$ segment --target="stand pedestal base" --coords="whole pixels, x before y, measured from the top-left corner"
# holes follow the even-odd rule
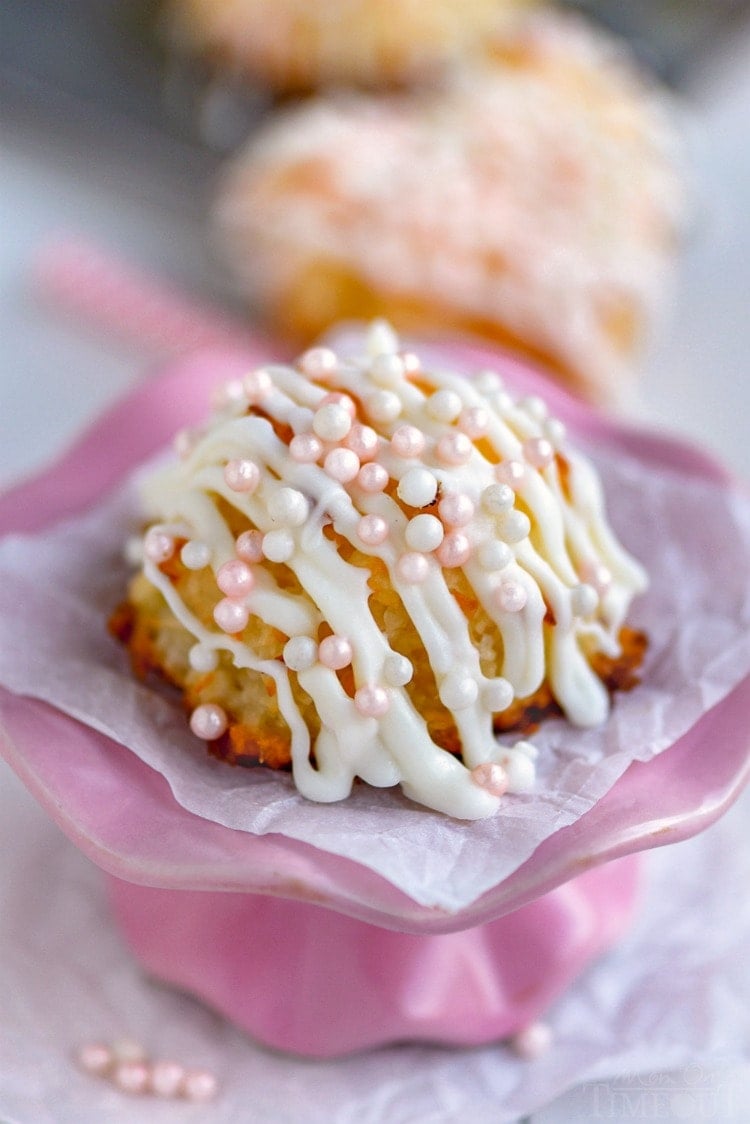
[[[639,859],[632,855],[587,872],[512,913],[471,929],[438,935],[417,935],[387,930],[305,902],[248,894],[155,889],[109,878],[115,915],[136,955],[152,974],[194,993],[260,1041],[275,1048],[307,1056],[330,1057],[395,1041],[418,1040],[460,1045],[475,1045],[512,1036],[538,1018],[593,958],[617,940],[631,920],[637,893]]]

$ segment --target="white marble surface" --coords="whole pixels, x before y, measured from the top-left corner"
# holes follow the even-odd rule
[[[153,138],[121,138],[101,133],[86,122],[73,124],[61,108],[41,118],[12,106],[4,121],[0,162],[0,341],[0,485],[7,484],[52,458],[89,419],[140,377],[148,355],[76,326],[31,301],[28,291],[28,264],[42,240],[62,230],[76,232],[208,298],[222,294],[200,219],[211,183],[205,164],[181,150],[167,150]],[[750,288],[750,148],[746,142],[750,117],[750,41],[735,41],[719,67],[699,77],[690,93],[696,142],[698,208],[670,325],[648,360],[637,411],[710,447],[742,477],[750,481],[750,380],[746,371],[750,339],[747,299]],[[711,1120],[729,1124],[750,1118],[750,1066],[703,1074],[702,1094],[696,1097],[689,1073],[664,1076],[650,1086],[640,1077],[577,1089],[533,1116],[534,1124],[566,1124],[574,1120]],[[16,784],[0,769],[0,786]],[[670,1097],[654,1096],[654,1089],[671,1089]],[[41,816],[30,806],[28,816]]]

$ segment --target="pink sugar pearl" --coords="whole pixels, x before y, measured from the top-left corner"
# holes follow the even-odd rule
[[[440,438],[437,446],[436,453],[439,460],[446,464],[453,465],[459,465],[467,463],[471,456],[473,449],[473,445],[469,437],[461,431],[453,431]]]
[[[505,770],[500,764],[487,762],[474,767],[471,771],[472,780],[478,785],[494,796],[502,796],[508,789],[508,778]]]
[[[443,522],[449,525],[458,527],[467,525],[475,514],[475,507],[470,497],[462,493],[450,493],[442,497],[438,506],[438,511]]]
[[[355,707],[361,715],[376,718],[381,717],[388,711],[390,703],[387,691],[383,688],[375,685],[366,685],[357,690],[354,697]]]
[[[272,381],[268,372],[262,369],[257,369],[246,374],[243,378],[242,383],[244,392],[251,404],[259,402],[269,394],[273,387]]]
[[[581,569],[581,577],[585,583],[591,585],[598,594],[602,595],[606,593],[610,586],[613,580],[611,571],[604,564],[593,562],[587,562]]]
[[[397,574],[401,580],[409,584],[418,584],[427,578],[429,571],[429,563],[424,554],[417,552],[407,552],[400,557],[396,566]]]
[[[420,456],[424,450],[426,442],[425,434],[416,426],[405,424],[395,430],[391,438],[391,448],[396,455],[406,458],[412,458]]]
[[[320,439],[313,434],[306,434],[295,435],[290,442],[289,447],[290,456],[296,463],[315,463],[323,453],[323,445]]]
[[[362,466],[357,476],[357,482],[363,490],[369,493],[375,493],[383,491],[389,481],[389,475],[385,467],[378,463],[372,462]]]
[[[353,399],[348,394],[341,392],[330,392],[324,396],[319,405],[338,405],[344,408],[352,419],[356,416],[356,405]]]
[[[150,1078],[150,1088],[153,1093],[162,1097],[175,1097],[181,1094],[185,1077],[185,1068],[179,1063],[163,1059],[152,1064]]]
[[[255,491],[260,479],[260,470],[254,462],[245,458],[229,460],[224,469],[224,478],[227,485],[231,490],[242,493],[251,493]]]
[[[548,1024],[541,1022],[534,1022],[516,1034],[511,1040],[511,1045],[516,1054],[526,1060],[533,1060],[544,1054],[549,1048],[552,1042],[552,1031]]]
[[[441,565],[446,568],[456,568],[464,565],[471,555],[472,547],[467,535],[459,531],[453,531],[446,535],[437,550],[436,556]]]
[[[499,483],[505,484],[514,489],[516,489],[522,482],[526,474],[526,467],[522,462],[515,460],[505,460],[495,466],[495,476]]]
[[[330,349],[323,347],[314,347],[303,353],[298,362],[299,369],[310,378],[324,381],[336,372],[338,365],[337,355]]]
[[[150,1070],[148,1064],[142,1061],[124,1061],[117,1064],[112,1075],[113,1082],[121,1091],[135,1095],[141,1094],[147,1091],[150,1078]]]
[[[460,415],[458,421],[458,426],[461,431],[466,434],[469,438],[476,439],[485,435],[489,427],[489,415],[487,410],[481,407],[470,407],[463,410]]]
[[[554,460],[554,450],[550,441],[542,437],[535,437],[524,442],[523,449],[524,456],[528,463],[534,467],[540,469],[548,466]]]
[[[216,740],[226,731],[228,723],[226,712],[219,706],[215,704],[201,704],[192,713],[190,719],[190,727],[192,731],[198,738],[208,741]]]
[[[247,563],[239,559],[235,559],[227,562],[220,567],[216,578],[219,589],[229,598],[240,598],[248,594],[255,584],[254,576]]]
[[[418,373],[421,369],[421,362],[418,356],[412,352],[401,352],[400,356],[403,366],[405,374],[412,375]]]
[[[144,554],[149,560],[158,565],[172,557],[175,549],[175,542],[172,536],[167,533],[156,528],[151,528],[146,535],[144,542]]]
[[[340,670],[351,664],[353,654],[351,644],[346,638],[334,634],[321,641],[318,650],[318,660],[324,666],[333,670]]]
[[[379,545],[385,541],[389,534],[389,529],[385,520],[379,516],[374,514],[370,514],[365,516],[359,521],[357,529],[357,534],[360,540],[366,545],[371,546],[375,546]]]
[[[213,616],[216,623],[223,631],[231,635],[242,632],[248,623],[249,615],[247,608],[241,603],[230,598],[224,598],[218,602],[213,611]]]
[[[325,457],[324,466],[326,473],[333,479],[341,483],[347,483],[356,478],[360,470],[360,461],[356,454],[350,449],[339,447],[331,450]]]
[[[218,1088],[218,1083],[214,1074],[207,1070],[198,1069],[186,1071],[183,1083],[183,1095],[187,1100],[197,1103],[203,1103],[212,1100],[216,1095]]]
[[[343,443],[358,456],[361,462],[369,461],[374,457],[378,449],[379,441],[378,434],[372,427],[355,422]]]
[[[526,604],[527,600],[527,592],[523,585],[513,580],[508,580],[501,583],[496,592],[496,601],[501,610],[508,612],[518,612],[522,610]]]
[[[263,534],[259,530],[253,529],[241,533],[237,538],[235,549],[240,559],[247,563],[259,563],[263,558],[262,544],[263,538]]]
[[[87,1043],[80,1048],[77,1054],[77,1060],[80,1067],[86,1072],[98,1076],[103,1076],[109,1072],[114,1062],[114,1053],[110,1047],[102,1043]]]

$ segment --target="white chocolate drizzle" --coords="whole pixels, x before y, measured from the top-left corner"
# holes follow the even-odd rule
[[[383,324],[375,324],[368,337],[368,355],[345,362],[326,349],[308,351],[295,367],[269,366],[245,380],[248,394],[227,393],[205,431],[193,435],[180,460],[158,471],[142,485],[149,526],[144,543],[144,572],[198,646],[194,661],[209,668],[212,653],[228,652],[236,668],[249,668],[274,679],[279,710],[290,731],[293,776],[300,793],[313,800],[334,801],[346,797],[356,776],[375,786],[400,785],[406,795],[431,808],[468,820],[493,814],[505,789],[527,792],[533,780],[533,748],[501,746],[493,735],[493,714],[536,691],[546,678],[566,716],[576,725],[596,725],[607,717],[610,699],[581,647],[616,654],[618,634],[632,597],[646,587],[645,573],[616,541],[605,520],[601,488],[593,467],[565,443],[563,427],[552,425],[537,400],[514,402],[505,391],[486,394],[468,379],[445,372],[423,371],[400,357],[397,340]],[[409,660],[393,650],[370,610],[369,571],[344,559],[335,538],[322,533],[327,524],[361,553],[381,560],[427,655],[442,705],[450,712],[462,744],[459,758],[434,743],[406,688],[414,670]],[[216,586],[215,628],[201,624],[160,565],[178,532],[219,573],[227,596]],[[446,580],[447,568],[460,571],[502,639],[503,663],[499,678],[486,677],[464,612]],[[364,461],[385,468],[391,493],[370,486],[330,453],[346,450],[350,430],[338,409],[342,394],[353,425],[364,423],[376,430],[377,444]],[[216,497],[235,509],[262,537],[262,553],[292,570],[300,591],[283,590],[263,558],[244,564]],[[249,613],[288,636],[282,659],[259,659],[242,635]],[[439,492],[426,511],[406,503],[398,482],[415,469],[433,474]],[[321,724],[314,746],[292,690],[292,675],[312,700]],[[271,422],[304,435],[323,435],[315,462],[301,445],[296,457]],[[462,419],[482,417],[482,436],[460,442]],[[193,721],[194,729],[224,729],[215,707]],[[257,466],[258,474],[226,472],[227,463],[245,459]],[[336,670],[352,664],[354,698],[346,692]],[[391,395],[371,410],[368,405],[379,390]],[[566,480],[562,481],[555,455],[564,458]],[[539,446],[552,432],[559,447]],[[317,644],[321,626],[333,636]],[[404,425],[411,428],[390,444],[395,432]]]

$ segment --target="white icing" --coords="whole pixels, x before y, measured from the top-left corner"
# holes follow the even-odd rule
[[[180,533],[199,546],[215,572],[237,556],[235,540],[215,501],[219,495],[261,533],[264,557],[283,562],[294,574],[302,592],[283,590],[263,560],[252,566],[253,584],[241,607],[289,637],[281,660],[260,660],[240,637],[202,626],[155,561],[146,559],[143,570],[195,641],[190,665],[207,668],[218,650],[228,651],[236,667],[254,669],[274,678],[280,711],[290,730],[293,773],[298,789],[311,800],[332,801],[346,796],[356,775],[374,785],[396,785],[418,802],[461,818],[481,818],[494,812],[500,800],[470,770],[489,762],[504,764],[511,791],[528,791],[533,775],[533,755],[499,745],[492,734],[492,715],[535,691],[546,677],[570,721],[589,726],[606,718],[609,696],[580,649],[583,638],[603,652],[617,652],[617,636],[633,595],[646,587],[643,570],[621,547],[606,524],[601,489],[593,467],[565,445],[568,498],[554,462],[539,469],[523,460],[523,442],[550,430],[540,405],[484,396],[475,384],[446,372],[420,372],[416,387],[405,364],[373,363],[373,355],[393,356],[397,342],[380,325],[369,339],[370,356],[325,371],[325,389],[295,368],[267,367],[273,385],[262,401],[263,418],[234,400],[220,410],[183,459],[155,473],[143,486],[144,503],[153,522],[148,535]],[[461,528],[471,552],[459,569],[502,638],[504,654],[500,678],[486,678],[464,613],[449,586],[438,556],[448,539],[436,505],[428,512],[402,507],[390,494],[366,492],[355,479],[342,484],[317,463],[295,461],[267,418],[283,424],[335,388],[367,403],[373,365],[380,375],[390,370],[388,394],[398,401],[397,422],[388,409],[378,418],[376,461],[385,468],[403,503],[418,496],[433,504],[435,489],[399,488],[398,482],[428,472],[447,496],[467,498],[446,508],[464,507],[470,515]],[[362,553],[381,559],[428,656],[442,704],[450,711],[463,747],[459,759],[434,744],[405,687],[414,672],[410,661],[392,650],[369,609],[368,571],[348,563],[322,529],[327,522]],[[318,630],[323,624],[349,645],[357,699],[349,697],[332,667],[322,665],[318,652]],[[456,421],[470,408],[486,413],[486,434],[471,444],[465,463],[456,464],[441,454],[446,438],[457,433]],[[420,464],[393,453],[388,440],[403,422],[419,428],[426,438]],[[310,761],[310,736],[289,685],[293,674],[313,701],[322,725]],[[260,472],[253,492],[236,491],[227,482],[223,467],[237,457],[251,459]],[[357,532],[364,515],[382,518],[388,530],[382,541],[365,543]],[[518,463],[517,494],[527,511],[512,507],[517,493],[497,480],[509,461]],[[406,555],[423,559],[423,580],[405,580],[398,564]],[[609,581],[598,591],[588,584],[590,571]],[[324,462],[337,442],[325,441],[319,459]],[[334,415],[335,431],[346,437],[343,419]],[[556,624],[544,623],[550,609]]]

